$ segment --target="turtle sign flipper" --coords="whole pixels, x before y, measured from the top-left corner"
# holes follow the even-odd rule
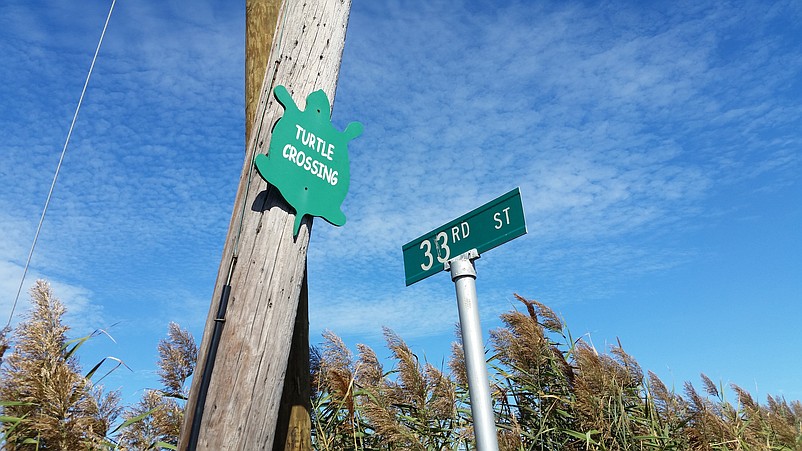
[[[266,179],[267,173],[266,168],[267,170],[267,155],[263,154],[257,154],[254,159],[254,164],[257,170],[262,177]]]
[[[336,226],[340,226],[344,225],[346,221],[346,217],[344,213],[338,208],[337,209],[323,217],[326,220],[330,223]]]
[[[258,172],[263,179],[268,182],[272,184],[270,180],[269,161],[268,156],[264,154],[260,154],[255,157],[254,164]]]
[[[364,128],[362,123],[358,122],[350,122],[346,128],[343,133],[345,135],[347,142],[357,137],[362,134]]]
[[[298,109],[292,97],[284,85],[279,85],[274,88],[274,94],[276,98],[279,102],[285,109],[285,111],[290,109],[298,111]]]
[[[337,209],[336,211],[321,217],[330,223],[336,226],[341,226],[345,224],[346,220],[346,216],[341,210]],[[308,213],[297,211],[296,216],[294,221],[293,236],[297,236],[304,216]]]

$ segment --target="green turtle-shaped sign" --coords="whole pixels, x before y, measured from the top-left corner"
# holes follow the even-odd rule
[[[303,216],[307,214],[321,217],[339,227],[347,221],[341,207],[350,185],[350,173],[347,143],[361,134],[364,128],[360,122],[351,122],[342,133],[331,125],[331,106],[326,94],[321,90],[310,93],[306,100],[306,110],[300,111],[284,86],[278,85],[274,90],[274,94],[286,111],[276,124],[272,134],[268,153],[255,156],[255,165],[260,175],[269,183],[277,187],[285,199],[296,211],[293,236],[297,236]]]

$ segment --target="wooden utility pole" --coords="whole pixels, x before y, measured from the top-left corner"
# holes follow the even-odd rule
[[[251,137],[251,131],[254,121],[266,68],[272,45],[277,23],[281,0],[246,0],[245,78],[245,128],[246,147]]]
[[[304,274],[295,322],[277,423],[273,447],[274,451],[290,451],[311,450],[310,379],[308,305],[308,286],[306,274]],[[264,78],[276,28],[281,4],[281,0],[246,0],[245,102],[246,145],[249,142]]]
[[[297,410],[287,394],[309,392],[293,377],[286,378],[291,347],[308,349],[308,335],[300,337],[309,323],[305,317],[306,255],[312,218],[305,218],[297,236],[293,237],[294,212],[278,191],[260,178],[252,164],[255,155],[266,152],[269,147],[272,127],[283,113],[283,109],[273,96],[273,87],[281,84],[288,89],[297,105],[302,108],[309,93],[321,88],[333,102],[350,7],[351,0],[285,0],[280,7],[269,59],[265,66],[260,98],[250,135],[236,199],[187,405],[179,445],[180,450],[221,450],[282,449],[282,445],[275,442],[278,435],[289,449],[308,449],[308,439],[303,438],[297,418],[309,415],[302,405]],[[288,416],[284,426],[279,426],[280,409]],[[285,379],[296,381],[285,389]],[[284,409],[280,408],[284,392]],[[304,360],[296,355],[294,361]]]

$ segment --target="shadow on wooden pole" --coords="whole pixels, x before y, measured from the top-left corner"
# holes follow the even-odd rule
[[[309,331],[308,312],[308,289],[307,276],[305,272],[297,311],[294,329],[281,401],[273,450],[278,451],[304,451],[312,449],[311,440],[311,404]]]

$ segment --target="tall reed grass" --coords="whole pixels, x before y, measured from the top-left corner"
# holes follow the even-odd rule
[[[636,359],[626,353],[620,343],[600,352],[585,340],[573,338],[561,318],[545,304],[516,295],[523,308],[500,315],[504,326],[490,332],[491,353],[488,358],[500,450],[802,450],[802,403],[769,396],[764,404],[757,403],[749,393],[734,384],[730,387],[736,398],[733,403],[724,398],[724,389],[702,374],[702,393],[687,382],[682,394],[670,389],[652,372],[644,373]],[[335,333],[325,332],[322,347],[313,349],[313,446],[320,450],[436,450],[475,449],[462,348],[455,342],[448,372],[418,358],[399,336],[387,329],[383,330],[394,367],[386,371],[372,349],[359,344],[356,358]]]
[[[70,340],[66,337],[69,327],[61,321],[66,307],[55,297],[47,281],[38,280],[31,291],[31,308],[17,328],[0,330],[0,450],[123,450],[176,449],[187,392],[186,381],[193,373],[198,351],[191,333],[170,322],[167,338],[159,342],[158,372],[164,390],[146,390],[140,403],[126,409],[121,406],[119,391],[104,392],[100,383],[105,376],[125,364],[116,357],[105,357],[83,375],[76,352],[89,340],[108,333],[100,329],[86,336]],[[114,367],[104,373],[99,371],[110,364]]]
[[[619,343],[601,352],[581,338],[574,339],[560,317],[545,304],[516,295],[522,307],[501,315],[502,327],[491,331],[488,363],[500,450],[802,450],[802,403],[770,395],[762,405],[737,384],[724,388],[701,373],[701,390],[686,382],[681,393],[667,387],[654,373],[644,371]],[[186,393],[186,382],[194,370],[198,349],[191,334],[171,322],[167,337],[159,343],[159,375],[164,389],[146,391],[138,404],[122,410],[117,392],[105,393],[92,379],[106,360],[123,363],[111,357],[100,362],[82,376],[75,352],[98,333],[72,340],[65,339],[68,327],[60,322],[65,309],[42,280],[32,290],[33,309],[17,329],[0,331],[0,448],[7,450],[63,449],[176,449]],[[317,450],[466,450],[475,448],[464,358],[459,339],[453,345],[450,361],[438,366],[419,358],[400,336],[384,328],[385,343],[391,354],[392,367],[387,370],[370,346],[358,345],[356,357],[334,332],[325,332],[322,346],[311,348],[312,444]],[[724,394],[735,393],[732,403]]]
[[[102,386],[92,379],[106,361],[116,361],[117,367],[123,363],[114,357],[104,358],[83,376],[76,354],[77,350],[89,340],[105,332],[100,330],[81,338],[67,341],[66,334],[70,328],[61,322],[66,309],[45,281],[38,279],[31,290],[32,308],[15,330],[4,330],[1,348],[3,353],[12,348],[10,355],[1,355],[0,384],[0,444],[5,450],[74,449],[108,449],[114,445],[106,438],[121,411],[119,392],[104,392]]]

